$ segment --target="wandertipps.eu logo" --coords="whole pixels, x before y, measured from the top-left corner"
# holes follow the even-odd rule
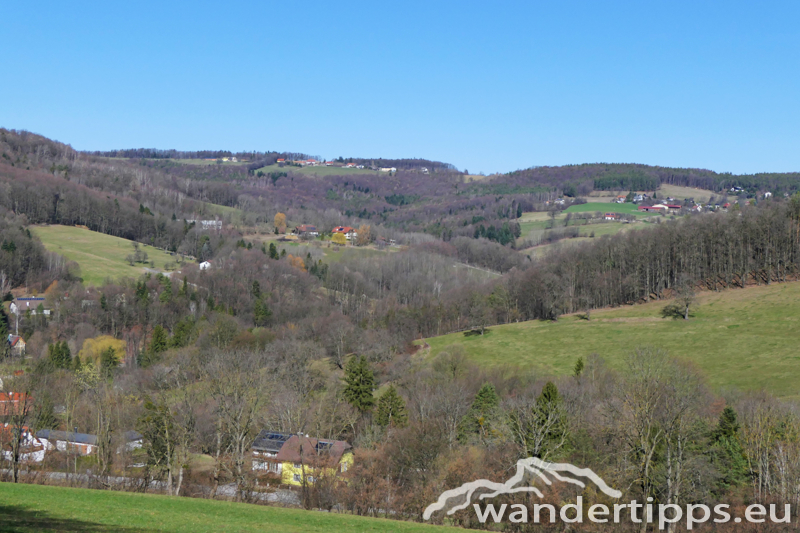
[[[529,492],[543,499],[543,493],[534,484],[552,485],[554,481],[573,484],[585,489],[587,480],[595,484],[599,490],[608,496],[617,499],[623,495],[620,491],[610,487],[591,469],[577,467],[571,464],[547,462],[535,457],[517,461],[515,475],[503,483],[494,482],[487,480],[479,480],[467,483],[455,489],[449,490],[441,494],[436,502],[428,506],[423,513],[423,518],[428,521],[436,512],[443,511],[450,515],[469,506],[475,500],[486,500],[499,496]],[[476,513],[485,520],[488,509],[481,514],[479,506],[475,503]],[[492,515],[496,512],[492,507]]]

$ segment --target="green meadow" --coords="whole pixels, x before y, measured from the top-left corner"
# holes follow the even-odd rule
[[[27,532],[49,531],[111,533],[185,532],[191,533],[242,532],[268,531],[280,533],[365,532],[377,533],[388,532],[410,533],[444,531],[445,528],[423,524],[354,516],[350,515],[191,498],[182,498],[144,494],[23,484],[0,483],[0,531]]]
[[[743,390],[765,389],[778,396],[800,398],[800,387],[797,382],[800,371],[800,282],[787,283],[718,292],[703,292],[698,295],[698,303],[689,321],[661,318],[661,310],[670,302],[657,301],[611,309],[593,311],[589,322],[580,314],[564,316],[557,321],[532,321],[492,327],[484,336],[457,333],[426,339],[431,348],[429,358],[458,345],[471,360],[485,366],[505,366],[537,370],[547,375],[569,375],[578,359],[596,352],[613,367],[621,368],[625,356],[638,346],[648,345],[666,349],[673,356],[690,361],[703,371],[710,385],[717,390],[732,388]]]
[[[139,277],[149,265],[139,264],[131,267],[125,258],[134,252],[132,241],[73,226],[49,225],[51,226],[31,226],[31,230],[42,242],[48,250],[63,255],[69,260],[77,262],[81,270],[81,276],[86,284],[98,286],[107,278],[114,280],[126,277]],[[167,263],[175,263],[176,258],[161,250],[147,245],[140,244],[141,250],[148,254],[148,261],[154,261],[156,270],[164,270]]]

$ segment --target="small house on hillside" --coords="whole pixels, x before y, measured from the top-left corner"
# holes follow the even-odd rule
[[[604,215],[604,219],[608,221],[614,221],[619,220],[620,216],[619,214],[615,213],[605,213]]]
[[[294,231],[297,235],[302,236],[317,237],[319,234],[315,225],[303,224],[296,227]]]
[[[352,240],[356,238],[358,234],[354,228],[347,226],[337,226],[332,231],[333,234],[339,233],[344,234],[347,240]]]
[[[7,343],[11,351],[12,355],[19,356],[24,356],[26,351],[26,344],[24,340],[21,336],[8,334]]]
[[[208,270],[211,266],[210,262],[206,261],[204,261],[199,264],[199,269],[203,271]]]
[[[50,316],[50,310],[44,307],[45,303],[45,297],[21,297],[13,300],[9,307],[10,313],[17,315],[22,315],[30,311],[31,315],[35,315],[39,312],[41,312],[46,316]]]

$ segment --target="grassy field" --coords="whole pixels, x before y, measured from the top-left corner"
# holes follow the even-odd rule
[[[106,278],[117,279],[124,277],[137,277],[144,272],[144,265],[130,266],[124,257],[134,252],[132,241],[72,226],[50,225],[52,226],[32,226],[31,230],[39,237],[48,250],[58,253],[79,264],[84,282],[89,285],[101,285]],[[160,250],[146,245],[140,245],[142,250],[148,254],[148,261],[155,261],[155,269],[163,271],[166,263],[175,262],[175,258]]]
[[[697,202],[706,203],[710,197],[716,193],[708,190],[696,188],[662,184],[658,190],[658,199],[672,197],[681,200],[688,198],[692,198]]]
[[[281,167],[277,164],[260,168],[255,172],[261,171],[265,173],[274,172],[292,172],[319,176],[340,175],[358,175],[369,174],[373,175],[380,173],[369,169],[357,169],[353,168],[347,169],[339,167],[329,167],[323,166],[305,167],[287,166]]]
[[[183,532],[200,533],[265,531],[294,533],[305,532],[405,532],[410,533],[444,531],[449,529],[423,524],[359,517],[347,515],[252,505],[191,498],[178,498],[142,494],[21,484],[0,483],[0,531],[29,532],[45,531],[138,533],[153,532]]]
[[[628,203],[619,204],[615,203],[593,202],[587,202],[589,203],[573,205],[568,208],[563,212],[568,213],[578,213],[593,212],[597,211],[605,213],[606,212],[633,215],[639,215],[638,207],[636,204]],[[649,214],[643,214],[646,216],[653,216]]]
[[[200,206],[200,208],[195,210],[195,215],[203,218],[207,217],[212,218],[216,215],[227,221],[228,220],[234,224],[242,224],[244,220],[244,211],[237,208],[206,202],[198,202],[193,203]]]
[[[577,359],[597,352],[613,367],[620,368],[624,356],[637,346],[652,345],[667,349],[672,355],[692,361],[703,370],[713,388],[735,387],[742,390],[765,389],[778,396],[800,398],[797,377],[800,373],[800,354],[797,348],[800,342],[800,281],[743,289],[701,293],[698,298],[699,305],[689,321],[660,318],[660,312],[667,302],[663,301],[593,312],[588,322],[579,315],[563,316],[556,322],[533,321],[494,327],[483,336],[465,336],[459,333],[428,339],[433,356],[453,345],[460,345],[471,359],[484,365],[509,365],[516,367],[540,369],[545,374],[565,375],[570,373]]]

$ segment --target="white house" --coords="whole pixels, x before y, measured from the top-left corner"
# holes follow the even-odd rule
[[[98,438],[94,435],[79,433],[44,429],[37,432],[36,436],[47,450],[53,450],[75,452],[80,455],[89,455],[94,452],[97,447]]]
[[[386,167],[384,168],[380,168],[380,171],[383,172],[396,172],[397,169],[394,167]]]
[[[211,265],[210,262],[206,261],[204,261],[199,264],[199,269],[204,271],[209,269]]]
[[[44,458],[46,447],[41,440],[33,436],[28,428],[23,426],[22,431],[20,453],[20,462],[27,463],[35,463],[42,462]],[[4,434],[1,440],[3,442],[2,453],[2,458],[8,461],[13,461],[13,451],[9,443],[9,437],[16,433],[16,429],[8,424],[0,425],[0,434]]]

